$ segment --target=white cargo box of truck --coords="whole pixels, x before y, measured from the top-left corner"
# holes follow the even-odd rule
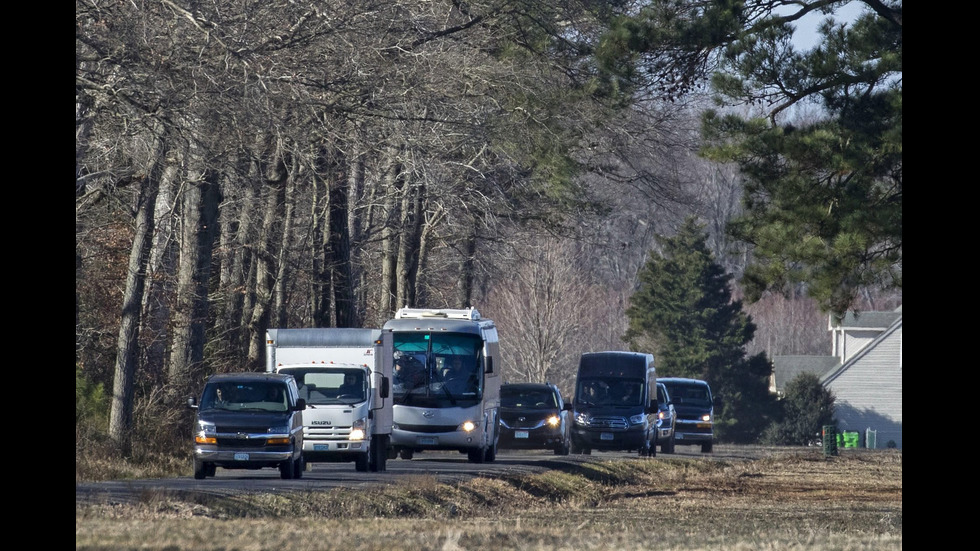
[[[266,372],[290,373],[297,381],[301,397],[306,400],[307,408],[304,412],[304,460],[308,463],[353,461],[357,471],[384,471],[391,444],[393,409],[390,394],[393,361],[391,332],[378,329],[334,328],[303,328],[299,329],[271,329],[267,331]]]

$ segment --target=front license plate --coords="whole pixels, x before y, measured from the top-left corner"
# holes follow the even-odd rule
[[[601,433],[600,436],[600,440],[606,441],[610,441],[614,439],[614,435],[611,433]]]
[[[515,431],[514,437],[518,439],[526,439],[530,436],[529,435],[527,431]]]
[[[325,451],[329,450],[329,444],[314,444],[313,448],[315,452],[316,451]]]
[[[248,461],[249,459],[249,454],[247,453],[235,453],[234,456],[234,460],[239,461]]]
[[[438,444],[438,439],[435,437],[418,437],[416,442],[420,445],[427,446],[433,446]]]
[[[684,439],[684,435],[679,433],[675,433],[675,438],[679,440],[683,440]]]

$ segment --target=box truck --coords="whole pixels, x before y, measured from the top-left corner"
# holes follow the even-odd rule
[[[354,462],[356,471],[384,472],[390,451],[393,419],[393,402],[390,396],[393,357],[391,332],[378,329],[341,328],[302,328],[298,329],[268,329],[266,371],[292,375],[298,386],[300,397],[305,401],[303,441],[303,458],[306,463],[327,462]]]

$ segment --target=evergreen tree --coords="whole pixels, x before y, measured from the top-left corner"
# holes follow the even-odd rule
[[[763,440],[766,444],[785,445],[809,445],[816,441],[824,425],[836,424],[834,417],[834,406],[835,398],[830,390],[823,386],[816,375],[809,373],[802,373],[787,384],[783,398],[780,402],[781,410],[781,419],[766,430]]]
[[[742,311],[742,302],[732,300],[730,285],[732,277],[724,272],[707,246],[707,232],[693,217],[689,217],[674,237],[657,236],[663,252],[653,253],[639,274],[640,286],[632,296],[627,312],[629,327],[624,338],[632,350],[650,350],[655,354],[658,376],[688,377],[707,381],[715,394],[715,432],[719,440],[734,442],[754,442],[768,423],[774,399],[767,389],[771,366],[764,353],[746,358],[745,346],[753,339],[755,326],[750,317]]]
[[[865,11],[849,25],[828,18],[819,26],[820,41],[809,50],[800,50],[792,39],[798,22],[809,14],[832,15],[849,4],[851,0],[715,0],[653,0],[634,16],[621,18],[605,36],[597,53],[604,69],[623,83],[620,88],[666,90],[680,95],[711,80],[721,110],[704,113],[705,156],[713,160],[736,163],[745,179],[744,213],[727,228],[730,234],[750,248],[753,261],[742,280],[747,300],[755,301],[767,290],[790,290],[802,284],[823,309],[841,315],[848,310],[863,287],[902,289],[902,91],[903,9],[901,0],[860,0]],[[816,114],[805,121],[798,108]]]

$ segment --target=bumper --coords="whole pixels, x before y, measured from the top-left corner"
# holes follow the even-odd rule
[[[465,432],[460,430],[449,432],[419,433],[400,429],[393,429],[391,439],[392,446],[421,450],[460,450],[484,447],[482,429],[478,427],[475,431]]]
[[[276,465],[281,462],[293,459],[293,452],[289,450],[283,451],[258,451],[254,449],[223,449],[215,450],[195,448],[194,453],[195,459],[220,465],[227,468],[252,468]]]
[[[682,422],[678,420],[674,435],[676,444],[698,444],[711,443],[713,440],[713,426],[709,423]]]
[[[369,441],[365,440],[355,441],[339,440],[335,441],[316,441],[304,440],[303,451],[303,456],[308,462],[329,461],[336,460],[340,461],[349,460],[353,460],[358,456],[368,453],[370,448]]]
[[[604,450],[635,450],[646,447],[648,441],[653,446],[652,435],[648,436],[646,428],[639,428],[616,431],[582,428],[572,429],[572,440],[575,445],[581,448]]]
[[[537,449],[546,448],[550,449],[563,444],[564,440],[561,433],[556,430],[539,430],[511,429],[501,428],[498,445],[502,448],[517,449]]]

